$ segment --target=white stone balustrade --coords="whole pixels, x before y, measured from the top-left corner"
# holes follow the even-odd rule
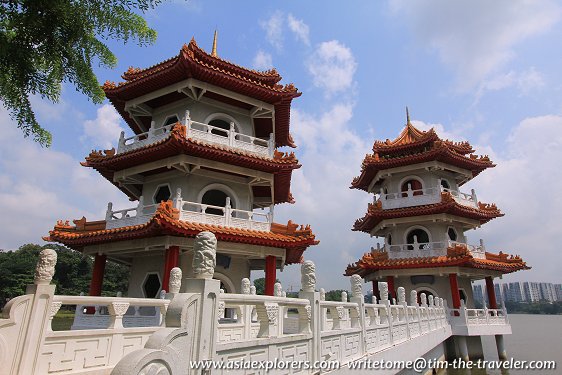
[[[225,207],[215,206],[194,202],[186,201],[181,198],[181,189],[178,189],[172,203],[180,212],[180,220],[229,227],[252,230],[263,231],[270,231],[273,216],[271,212],[263,213],[232,208],[228,196]],[[121,210],[113,210],[113,206],[110,201],[106,214],[106,228],[110,229],[142,224],[148,222],[155,212],[158,205],[154,204],[144,206],[142,196],[137,206],[138,207]]]
[[[216,361],[249,360],[307,361],[338,360],[342,366],[362,358],[378,358],[398,355],[406,361],[428,352],[453,335],[501,335],[512,331],[504,309],[468,309],[461,302],[461,308],[449,310],[442,299],[420,295],[421,304],[417,304],[417,293],[410,293],[410,306],[406,301],[406,291],[401,287],[397,289],[398,300],[393,304],[385,297],[377,304],[365,303],[357,277],[352,279],[352,295],[349,301],[326,301],[314,289],[313,265],[309,263],[301,270],[305,286],[297,298],[254,295],[244,279],[243,294],[220,293],[220,281],[211,279],[214,262],[209,262],[209,250],[194,244],[194,267],[203,270],[204,277],[185,279],[185,289],[179,284],[174,287],[183,291],[165,295],[171,300],[112,297],[56,296],[54,285],[49,284],[56,260],[52,251],[41,253],[35,284],[28,287],[28,294],[12,299],[3,311],[0,321],[0,374],[71,374],[96,373],[130,375],[153,373],[194,373],[187,369],[189,361],[211,359]],[[107,306],[107,324],[104,328],[52,332],[50,327],[52,320],[62,305]],[[131,306],[154,307],[165,317],[162,326],[146,327],[127,327],[127,317],[138,311]],[[225,308],[235,311],[231,319],[223,319]],[[195,239],[206,245],[216,249],[216,242]],[[381,293],[389,289],[385,282],[378,285]]]
[[[202,141],[209,143],[221,145],[234,149],[241,150],[265,157],[272,157],[275,149],[275,144],[273,132],[267,140],[240,133],[235,131],[235,127],[233,122],[230,123],[230,128],[226,129],[191,120],[188,110],[182,123],[186,126],[186,137]],[[175,123],[157,128],[153,120],[148,131],[131,137],[125,138],[124,132],[122,132],[118,143],[117,154],[135,150],[157,142],[168,137]]]
[[[421,243],[417,242],[416,236],[414,236],[414,242],[410,244],[402,244],[384,245],[384,251],[388,252],[390,258],[394,259],[405,258],[418,258],[440,256],[445,256],[447,253],[447,248],[459,246],[467,249],[474,258],[485,259],[485,249],[482,239],[479,246],[453,241],[444,241]]]
[[[476,208],[478,207],[476,194],[474,190],[469,194],[456,190],[447,189],[440,187],[433,187],[422,189],[412,190],[410,184],[405,192],[386,193],[381,189],[378,199],[381,203],[383,209],[393,209],[423,205],[435,204],[441,202],[441,193],[445,191],[450,193],[455,200],[460,204],[467,206]]]

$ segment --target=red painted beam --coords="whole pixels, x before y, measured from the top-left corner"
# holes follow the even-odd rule
[[[179,266],[179,246],[170,246],[165,252],[165,261],[164,266],[163,281],[162,290],[169,291],[169,283],[170,271],[175,267]]]
[[[487,277],[485,278],[486,284],[486,289],[488,297],[489,304],[489,308],[492,309],[497,309],[497,303],[495,294],[495,290],[492,277]]]
[[[449,276],[452,300],[454,309],[459,309],[461,304],[460,303],[460,294],[458,286],[457,274],[453,273],[452,272]]]

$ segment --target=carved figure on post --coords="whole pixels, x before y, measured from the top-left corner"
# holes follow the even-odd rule
[[[426,307],[427,307],[427,298],[425,293],[421,293],[420,296],[421,306]]]
[[[301,287],[303,292],[315,292],[316,283],[315,266],[313,262],[308,260],[302,264],[301,269]]]
[[[362,280],[361,276],[360,276],[356,274],[352,275],[350,279],[352,296],[355,297],[362,297]]]
[[[182,277],[182,272],[180,268],[179,267],[175,267],[170,270],[169,288],[169,292],[174,294],[179,293],[181,287]]]
[[[281,283],[278,282],[274,284],[274,296],[278,297],[282,297],[283,295],[282,287]]]
[[[211,232],[205,231],[200,233],[195,237],[194,246],[194,255],[192,264],[194,276],[197,279],[211,279],[214,273],[214,269],[216,265],[216,253],[217,241],[215,235]]]
[[[417,292],[416,290],[412,290],[410,293],[410,305],[412,306],[416,306],[418,305],[417,298]]]
[[[385,282],[378,282],[378,286],[380,295],[380,299],[382,303],[386,303],[387,300],[388,302],[388,284]]]
[[[320,296],[320,300],[323,301],[325,300],[326,293],[324,288],[320,288],[320,292],[319,290]]]
[[[429,306],[433,307],[434,305],[434,297],[431,295],[428,296]]]
[[[34,279],[34,284],[39,285],[49,285],[54,275],[55,270],[55,266],[57,262],[57,254],[55,250],[51,249],[45,249],[40,252],[38,261],[36,267]]]
[[[243,278],[241,281],[241,293],[244,294],[251,294],[251,284],[249,279],[247,278]]]
[[[344,302],[348,302],[348,297],[347,292],[343,291],[342,290],[341,297],[341,301]]]
[[[405,288],[403,287],[399,287],[397,291],[398,297],[398,303],[403,304],[406,302],[406,295]]]

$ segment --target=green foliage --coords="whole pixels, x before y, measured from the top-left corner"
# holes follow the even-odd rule
[[[349,291],[341,290],[331,290],[327,292],[326,291],[325,300],[328,301],[336,301],[340,302],[341,300],[341,293],[345,291],[350,297],[350,295]]]
[[[539,314],[556,315],[562,314],[562,301],[552,303],[544,302],[528,303],[508,302],[504,303],[508,313]]]
[[[29,98],[33,94],[56,103],[60,99],[62,82],[68,82],[74,85],[76,90],[86,95],[95,103],[101,103],[105,97],[92,68],[94,62],[103,67],[114,67],[117,61],[115,56],[104,43],[108,39],[118,39],[126,43],[132,39],[137,41],[140,46],[153,43],[156,39],[156,31],[148,27],[146,22],[135,10],[145,11],[156,6],[162,0],[9,0],[0,3],[0,99],[26,137],[30,135],[43,146],[49,146],[51,142],[51,134],[40,126],[32,109]]]
[[[92,258],[63,246],[52,244],[41,246],[34,244],[22,245],[17,251],[0,252],[0,306],[4,305],[6,300],[24,294],[26,286],[33,283],[35,267],[40,251],[45,248],[51,248],[57,251],[57,262],[52,283],[57,285],[56,293],[66,295],[78,295],[82,292],[87,294],[91,277],[93,264]],[[125,292],[128,288],[129,270],[127,266],[108,261],[106,265],[104,279],[102,295],[115,296],[118,291]]]
[[[265,278],[257,278],[259,279],[255,279],[253,283],[256,288],[256,294],[259,295],[265,295]],[[275,283],[280,282],[278,281],[280,280],[276,279]]]

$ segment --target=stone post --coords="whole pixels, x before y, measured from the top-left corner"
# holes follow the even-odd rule
[[[310,302],[310,314],[307,313],[307,317],[312,333],[312,350],[310,358],[311,361],[323,360],[320,356],[321,350],[321,342],[320,338],[321,334],[321,324],[322,318],[320,304],[322,292],[315,292],[316,284],[315,266],[313,262],[308,260],[301,265],[301,290],[299,293],[299,298],[308,299]]]
[[[361,340],[360,338],[361,352],[363,354],[367,352],[366,344],[366,328],[365,324],[366,320],[365,311],[365,304],[363,295],[362,290],[363,279],[357,274],[351,276],[350,281],[352,294],[350,302],[358,304],[351,316],[352,320],[352,327],[358,324],[361,329]],[[356,318],[356,322],[354,321]]]
[[[43,341],[46,334],[50,329],[51,320],[61,306],[61,303],[53,303],[53,299],[56,286],[50,284],[55,271],[55,267],[57,260],[57,253],[51,249],[44,249],[40,253],[34,276],[34,284],[27,286],[26,295],[31,295],[29,309],[29,313],[21,324],[26,327],[24,335],[21,339],[23,343],[21,347],[21,355],[19,358],[19,363],[14,363],[14,373],[21,374],[32,374],[36,373],[40,346]],[[16,353],[16,361],[18,360]]]

